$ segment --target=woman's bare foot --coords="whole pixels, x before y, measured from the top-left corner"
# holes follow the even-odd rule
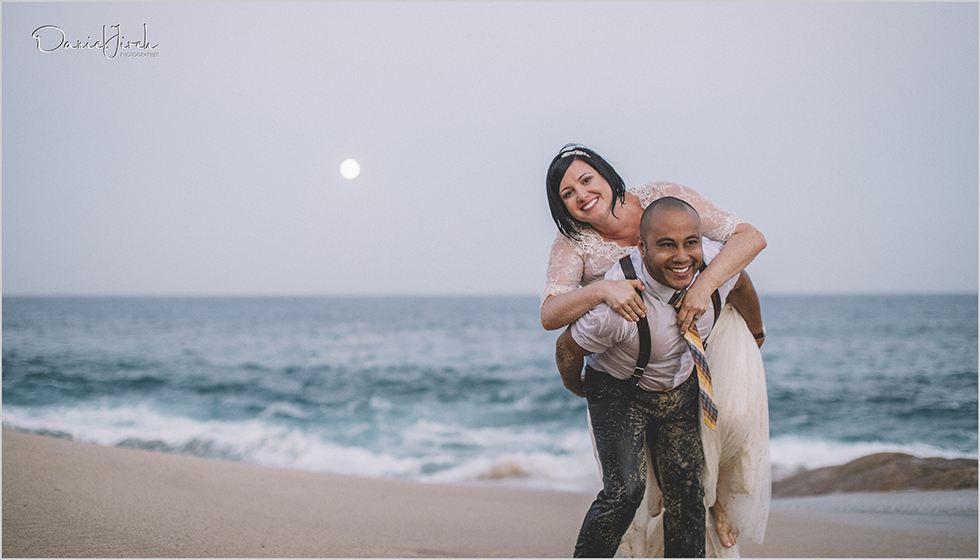
[[[727,548],[734,546],[737,542],[739,533],[737,529],[729,524],[727,519],[727,515],[725,510],[720,503],[716,503],[711,509],[715,520],[717,532],[722,544]]]

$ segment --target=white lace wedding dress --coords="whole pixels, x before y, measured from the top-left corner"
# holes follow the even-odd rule
[[[708,338],[706,351],[718,413],[717,431],[713,431],[701,424],[705,457],[706,557],[739,557],[738,545],[728,548],[722,547],[710,508],[718,499],[726,510],[729,524],[739,530],[739,540],[749,539],[759,544],[763,542],[770,502],[770,479],[768,407],[763,363],[758,347],[743,319],[730,304],[726,304]],[[602,278],[606,271],[634,249],[603,241],[595,231],[584,230],[581,242],[573,242],[559,233],[552,246],[545,289],[541,298],[568,292]],[[663,557],[663,513],[658,508],[661,494],[647,454],[648,483],[646,493],[630,527],[621,542],[617,557]],[[643,208],[662,196],[674,196],[690,203],[700,213],[705,237],[725,243],[742,219],[718,207],[695,191],[672,183],[652,183],[630,191],[639,197]]]

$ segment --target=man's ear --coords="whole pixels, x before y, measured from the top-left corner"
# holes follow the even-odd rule
[[[642,235],[638,235],[638,239],[637,246],[641,254],[641,258],[645,260],[645,256],[646,250],[644,241]]]

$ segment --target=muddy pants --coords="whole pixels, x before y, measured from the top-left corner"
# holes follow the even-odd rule
[[[648,443],[659,486],[664,493],[664,509],[665,557],[705,557],[705,527],[704,490],[701,480],[704,461],[699,422],[699,388],[696,373],[670,392],[650,392],[637,387],[633,381],[618,379],[586,366],[585,390],[600,462],[604,487],[588,511],[579,534],[574,557],[613,557],[644,496],[646,481],[644,445]]]

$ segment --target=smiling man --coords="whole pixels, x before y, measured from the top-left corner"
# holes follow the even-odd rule
[[[705,553],[705,514],[702,475],[704,459],[699,422],[699,382],[691,352],[679,327],[673,302],[694,280],[701,269],[720,251],[722,245],[702,238],[700,218],[694,208],[677,198],[664,197],[648,205],[641,219],[638,247],[629,258],[637,277],[643,281],[650,341],[649,359],[641,370],[637,358],[641,348],[638,323],[628,321],[603,303],[582,317],[558,337],[555,357],[565,386],[574,393],[587,399],[604,485],[586,516],[575,549],[575,557],[613,557],[642,499],[646,485],[645,444],[649,445],[652,461],[664,498],[664,551],[666,557],[703,557]],[[745,273],[729,280],[718,291],[718,301],[729,299],[751,327],[756,318],[761,322],[757,296]],[[695,323],[702,339],[709,335],[719,306],[710,308]],[[606,273],[606,278],[620,280],[626,276],[619,264]],[[583,360],[587,357],[585,376],[581,375]]]

